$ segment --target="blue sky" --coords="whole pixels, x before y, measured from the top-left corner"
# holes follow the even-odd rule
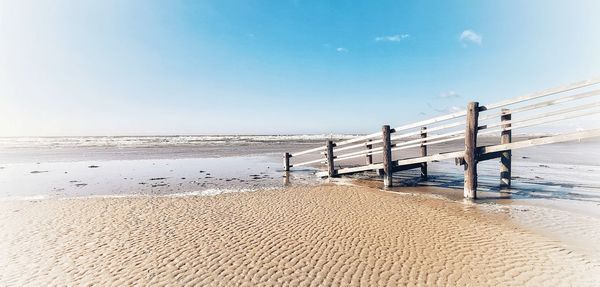
[[[600,76],[600,1],[222,1],[4,1],[0,2],[0,136],[43,135],[250,134],[331,133],[361,133],[375,131],[383,124],[396,125],[441,114],[464,106],[470,99],[485,103],[563,84]]]

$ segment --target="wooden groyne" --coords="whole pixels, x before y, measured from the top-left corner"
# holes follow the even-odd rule
[[[445,160],[453,160],[464,168],[464,197],[473,199],[477,198],[477,163],[488,160],[499,159],[500,163],[499,174],[501,187],[511,187],[511,164],[512,150],[547,144],[577,140],[594,137],[600,137],[600,128],[570,132],[557,133],[550,130],[544,132],[554,135],[513,142],[512,130],[599,114],[600,101],[596,98],[600,93],[600,78],[580,82],[486,105],[481,105],[477,102],[469,102],[464,110],[392,128],[388,125],[382,126],[382,131],[338,142],[328,140],[324,146],[298,152],[284,154],[284,169],[289,172],[292,167],[307,166],[325,166],[325,170],[316,174],[323,177],[333,177],[369,171],[375,171],[383,178],[384,186],[390,188],[393,184],[392,178],[393,173],[411,169],[421,169],[421,179],[426,180],[428,176],[428,163]],[[429,148],[464,139],[464,149],[446,151],[429,154]],[[478,144],[479,136],[499,134],[500,140],[499,144],[485,145]],[[339,163],[354,161],[361,158],[365,158],[364,164],[354,164],[342,167]],[[404,154],[408,149],[419,149],[418,156],[410,157]]]

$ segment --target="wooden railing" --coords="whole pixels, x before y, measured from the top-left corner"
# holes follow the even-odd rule
[[[516,142],[512,142],[512,130],[588,116],[600,113],[600,101],[596,98],[600,93],[598,86],[600,79],[594,79],[551,89],[487,105],[481,105],[477,102],[469,102],[465,110],[392,128],[387,125],[382,126],[382,131],[338,142],[329,141],[323,146],[299,152],[284,154],[284,168],[287,172],[293,167],[312,165],[326,165],[327,169],[317,175],[331,177],[373,170],[383,176],[384,186],[388,187],[392,186],[392,173],[417,168],[421,168],[421,179],[427,179],[427,162],[454,159],[457,164],[464,166],[465,183],[463,195],[467,198],[477,198],[477,162],[500,158],[500,184],[504,187],[511,185],[511,150],[515,149],[600,136],[600,129],[593,129],[523,140]],[[457,149],[428,154],[430,147],[439,148],[443,144],[464,139],[464,149]],[[478,138],[483,135],[500,134],[500,143],[495,145],[478,146]],[[398,156],[410,149],[418,149],[420,155],[415,157]],[[567,104],[578,101],[579,105],[567,106]],[[355,163],[363,157],[365,163]],[[561,108],[548,111],[549,107]],[[539,110],[543,113],[528,114]],[[348,163],[343,167],[340,163]],[[394,160],[394,155],[399,158]]]

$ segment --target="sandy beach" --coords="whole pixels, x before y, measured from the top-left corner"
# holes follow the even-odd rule
[[[297,187],[266,191],[189,197],[151,196],[75,199],[49,199],[37,201],[0,201],[0,285],[16,286],[65,285],[168,285],[253,286],[257,285],[322,286],[397,286],[401,285],[542,286],[589,286],[600,284],[600,265],[596,258],[569,248],[560,242],[515,224],[501,213],[482,212],[476,205],[407,193],[393,193],[366,187],[327,184],[313,187]]]
[[[95,286],[600,286],[600,38],[589,36],[600,34],[600,1],[298,1],[4,1],[0,1],[0,287]]]

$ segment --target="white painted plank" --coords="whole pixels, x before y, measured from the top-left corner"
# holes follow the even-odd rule
[[[553,136],[539,138],[504,144],[483,147],[479,148],[480,154],[486,154],[501,151],[523,148],[540,145],[571,141],[595,137],[600,137],[600,129],[595,129],[591,130],[577,132]]]
[[[485,110],[490,110],[518,103],[535,99],[552,95],[585,87],[593,85],[600,83],[600,78],[595,78],[597,79],[593,79],[570,84],[545,90],[538,92],[514,98],[510,99],[487,105],[485,105]]]

